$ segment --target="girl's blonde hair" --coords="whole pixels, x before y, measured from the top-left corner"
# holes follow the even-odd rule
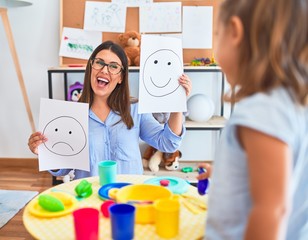
[[[239,62],[240,74],[236,81],[235,85],[240,87],[232,94],[234,102],[246,96],[259,92],[266,92],[278,86],[282,86],[286,88],[295,101],[303,105],[308,105],[308,4],[308,0],[225,0],[220,7],[219,19],[223,24],[227,25],[232,16],[236,16],[240,18],[243,24],[244,34],[239,56]]]

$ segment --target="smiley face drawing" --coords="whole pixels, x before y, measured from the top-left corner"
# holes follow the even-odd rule
[[[178,81],[179,76],[179,72],[182,72],[182,64],[179,56],[173,51],[169,49],[160,49],[151,54],[146,60],[144,64],[143,75],[143,83],[147,92],[152,96],[157,97],[163,97],[167,95],[171,94],[177,90],[180,85]]]
[[[73,156],[78,154],[85,148],[87,141],[86,134],[82,126],[75,118],[68,116],[60,116],[50,121],[44,128],[43,133],[48,139],[44,144],[49,151],[57,155],[64,156]]]

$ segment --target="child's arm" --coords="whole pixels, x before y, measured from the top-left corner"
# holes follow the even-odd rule
[[[247,155],[248,161],[248,168],[252,202],[252,209],[248,219],[245,238],[251,240],[260,239],[264,240],[269,239],[281,239],[283,233],[288,208],[289,206],[288,197],[288,182],[290,178],[292,161],[291,152],[287,144],[277,139],[270,136],[246,127],[239,127],[238,132],[239,140]]]

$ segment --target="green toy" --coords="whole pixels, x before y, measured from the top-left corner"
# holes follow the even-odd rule
[[[78,197],[82,197],[85,198],[89,197],[92,193],[93,189],[92,191],[92,183],[90,183],[86,180],[84,179],[75,187],[75,191]]]
[[[47,194],[42,194],[44,195],[40,195],[38,199],[38,204],[44,209],[51,212],[55,212],[62,211],[65,209],[64,205],[62,201],[52,196]]]

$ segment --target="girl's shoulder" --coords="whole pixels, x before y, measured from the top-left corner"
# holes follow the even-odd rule
[[[234,105],[234,106],[242,111],[246,111],[253,112],[258,109],[262,109],[263,112],[275,110],[273,109],[286,109],[286,107],[293,107],[297,104],[292,100],[291,96],[286,89],[282,88],[277,88],[267,92],[262,92],[256,93],[243,99]]]

